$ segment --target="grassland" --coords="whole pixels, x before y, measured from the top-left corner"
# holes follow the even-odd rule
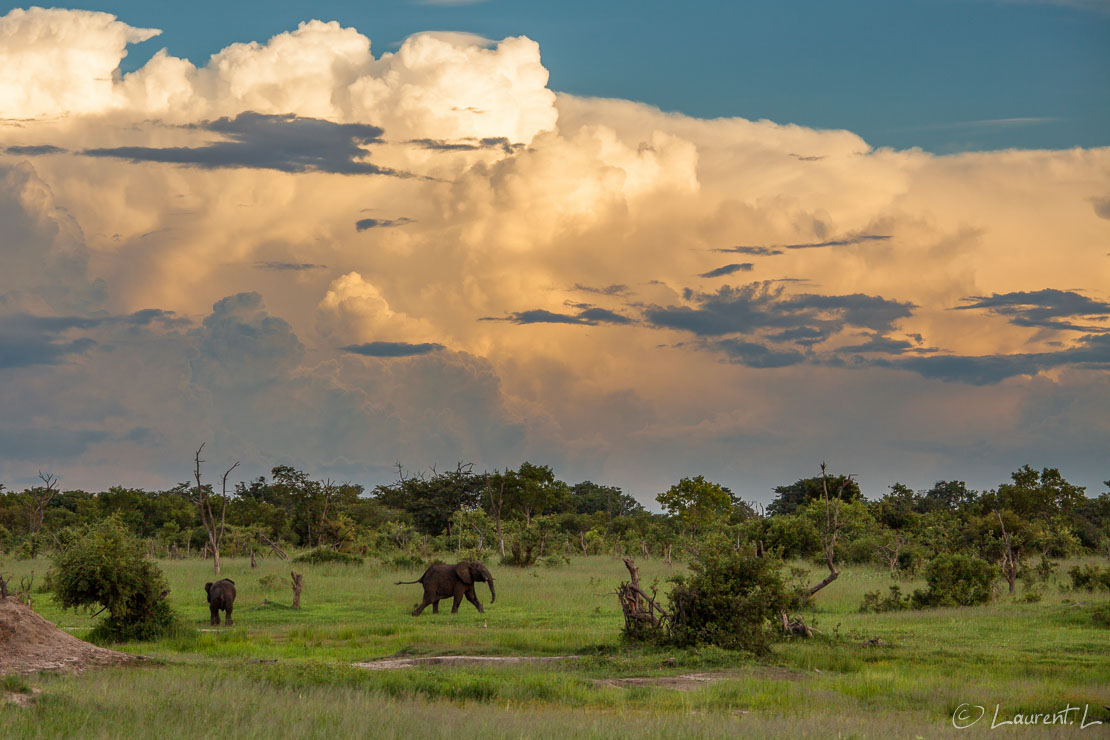
[[[421,587],[393,585],[417,576],[373,566],[295,566],[306,575],[301,610],[290,608],[289,564],[266,559],[253,571],[245,560],[225,560],[223,574],[238,584],[234,627],[210,628],[202,583],[212,579],[211,565],[202,561],[163,561],[174,608],[183,616],[184,628],[160,641],[119,647],[154,659],[137,667],[91,670],[79,676],[42,674],[23,678],[35,698],[26,709],[5,703],[0,711],[0,737],[312,737],[838,737],[934,737],[987,732],[992,736],[1102,736],[1110,732],[1110,721],[1080,730],[1078,713],[1068,714],[1074,725],[989,727],[996,704],[1000,719],[1090,705],[1089,719],[1110,720],[1110,629],[1096,625],[1091,613],[1107,596],[1068,592],[1050,584],[1037,604],[1005,596],[984,607],[873,614],[857,613],[865,591],[888,588],[890,575],[865,565],[846,569],[805,616],[823,634],[812,641],[782,643],[764,660],[713,649],[685,651],[631,647],[620,643],[621,615],[612,591],[625,573],[619,560],[594,556],[561,568],[519,569],[493,566],[499,600],[493,605],[480,584],[485,615],[464,602],[459,612],[408,616]],[[388,657],[435,655],[536,656],[578,655],[560,663],[422,667],[370,672],[351,664]],[[35,594],[35,610],[80,637],[92,625],[89,616],[57,610],[46,594]],[[951,723],[953,712],[963,703],[989,708],[984,719],[968,730],[957,731]],[[4,563],[17,580],[34,569],[39,582],[49,563],[40,560]],[[660,580],[677,571],[660,561],[640,562],[642,581]],[[898,582],[905,592],[920,584]]]

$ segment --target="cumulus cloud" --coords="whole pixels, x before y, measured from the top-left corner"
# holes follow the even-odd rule
[[[986,461],[1004,474],[1031,459],[1006,457],[1036,449],[1049,456],[1110,441],[1098,400],[1107,370],[1106,149],[930,155],[920,151],[875,150],[854,133],[737,118],[702,120],[624,101],[554,94],[535,41],[419,33],[378,57],[360,31],[314,20],[261,42],[234,43],[200,67],[161,51],[133,73],[115,74],[127,46],[151,36],[105,14],[33,9],[0,18],[1,60],[0,115],[20,122],[0,129],[0,405],[0,476],[54,458],[92,485],[120,482],[120,460],[143,460],[135,486],[171,483],[202,439],[258,467],[286,462],[378,483],[397,459],[415,466],[469,459],[488,467],[540,460],[567,476],[612,481],[649,500],[680,475],[705,473],[756,499],[801,474],[797,460],[836,459],[875,482],[885,476],[924,484]],[[756,271],[760,282],[707,288],[702,282]],[[1072,402],[1077,433],[1051,422]]]

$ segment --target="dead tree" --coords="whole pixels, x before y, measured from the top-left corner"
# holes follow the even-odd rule
[[[486,491],[489,499],[490,509],[494,515],[501,557],[505,558],[505,545],[502,530],[502,514],[503,508],[505,483],[504,476],[499,475],[499,485],[496,498],[487,474],[485,481],[486,485]]]
[[[830,573],[820,582],[809,589],[808,595],[812,596],[835,580],[840,573],[835,564],[835,547],[840,526],[838,516],[843,493],[852,480],[852,475],[844,476],[837,490],[835,500],[830,499],[825,461],[821,463],[822,487],[826,514],[826,518],[823,532],[823,547],[826,564]]]
[[[291,571],[291,578],[293,593],[293,608],[300,609],[300,598],[303,585],[303,575]]]
[[[58,479],[52,474],[39,471],[38,476],[43,484],[27,491],[31,498],[29,516],[29,528],[32,536],[37,535],[40,531],[43,525],[45,514],[45,509],[56,495]]]
[[[0,600],[5,600],[8,596],[8,587],[9,583],[8,579],[3,576],[3,574],[0,574]]]
[[[33,571],[29,577],[25,576],[20,578],[20,586],[16,594],[17,599],[29,607],[31,606],[31,598],[34,575]]]
[[[226,488],[228,475],[240,464],[237,460],[222,476],[222,486],[219,504],[219,517],[217,522],[212,499],[215,497],[210,490],[201,484],[201,462],[200,455],[204,446],[203,442],[195,454],[195,463],[194,476],[196,483],[196,492],[194,498],[200,512],[202,523],[208,535],[209,541],[209,547],[213,556],[215,574],[220,574],[220,557],[219,550],[225,527],[226,510],[228,501]]]
[[[273,553],[281,560],[287,560],[289,555],[280,547],[266,536],[263,534],[259,533],[259,538],[270,547]]]
[[[887,562],[889,566],[889,570],[892,575],[898,564],[899,555],[901,551],[907,543],[906,537],[899,534],[892,541],[885,545],[881,545],[877,547],[879,553]]]
[[[257,567],[256,557],[255,556],[255,551],[252,543],[250,550],[250,565],[252,569]]]
[[[671,616],[656,602],[654,592],[650,596],[640,587],[637,567],[631,558],[623,558],[624,563],[630,574],[631,582],[622,582],[616,591],[624,615],[626,635],[641,635],[661,632],[665,627],[665,623]]]
[[[839,509],[844,491],[852,481],[852,475],[844,476],[836,492],[835,498],[830,496],[825,462],[821,462],[822,489],[826,515],[822,538],[825,561],[829,574],[821,581],[808,589],[805,593],[807,598],[812,596],[837,579],[840,573],[835,564],[835,547],[840,527],[839,518]],[[805,624],[804,620],[799,614],[791,618],[784,610],[781,614],[784,633],[788,635],[807,637],[812,636],[812,629]]]
[[[1012,541],[1010,536],[1007,532],[1002,519],[1000,512],[996,510],[996,515],[999,521],[1006,549],[1001,560],[1001,567],[1008,584],[1010,594],[1015,593],[1015,584],[1018,567],[1017,562],[1012,546]]]

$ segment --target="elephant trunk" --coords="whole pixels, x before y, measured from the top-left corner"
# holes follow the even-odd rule
[[[491,577],[488,582],[489,589],[491,593],[491,597],[490,601],[492,604],[495,600],[495,593],[494,582]]]

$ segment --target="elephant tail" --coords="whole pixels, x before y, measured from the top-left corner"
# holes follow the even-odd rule
[[[395,585],[407,585],[419,583],[422,583],[422,578],[415,581],[407,582],[395,582]]]

